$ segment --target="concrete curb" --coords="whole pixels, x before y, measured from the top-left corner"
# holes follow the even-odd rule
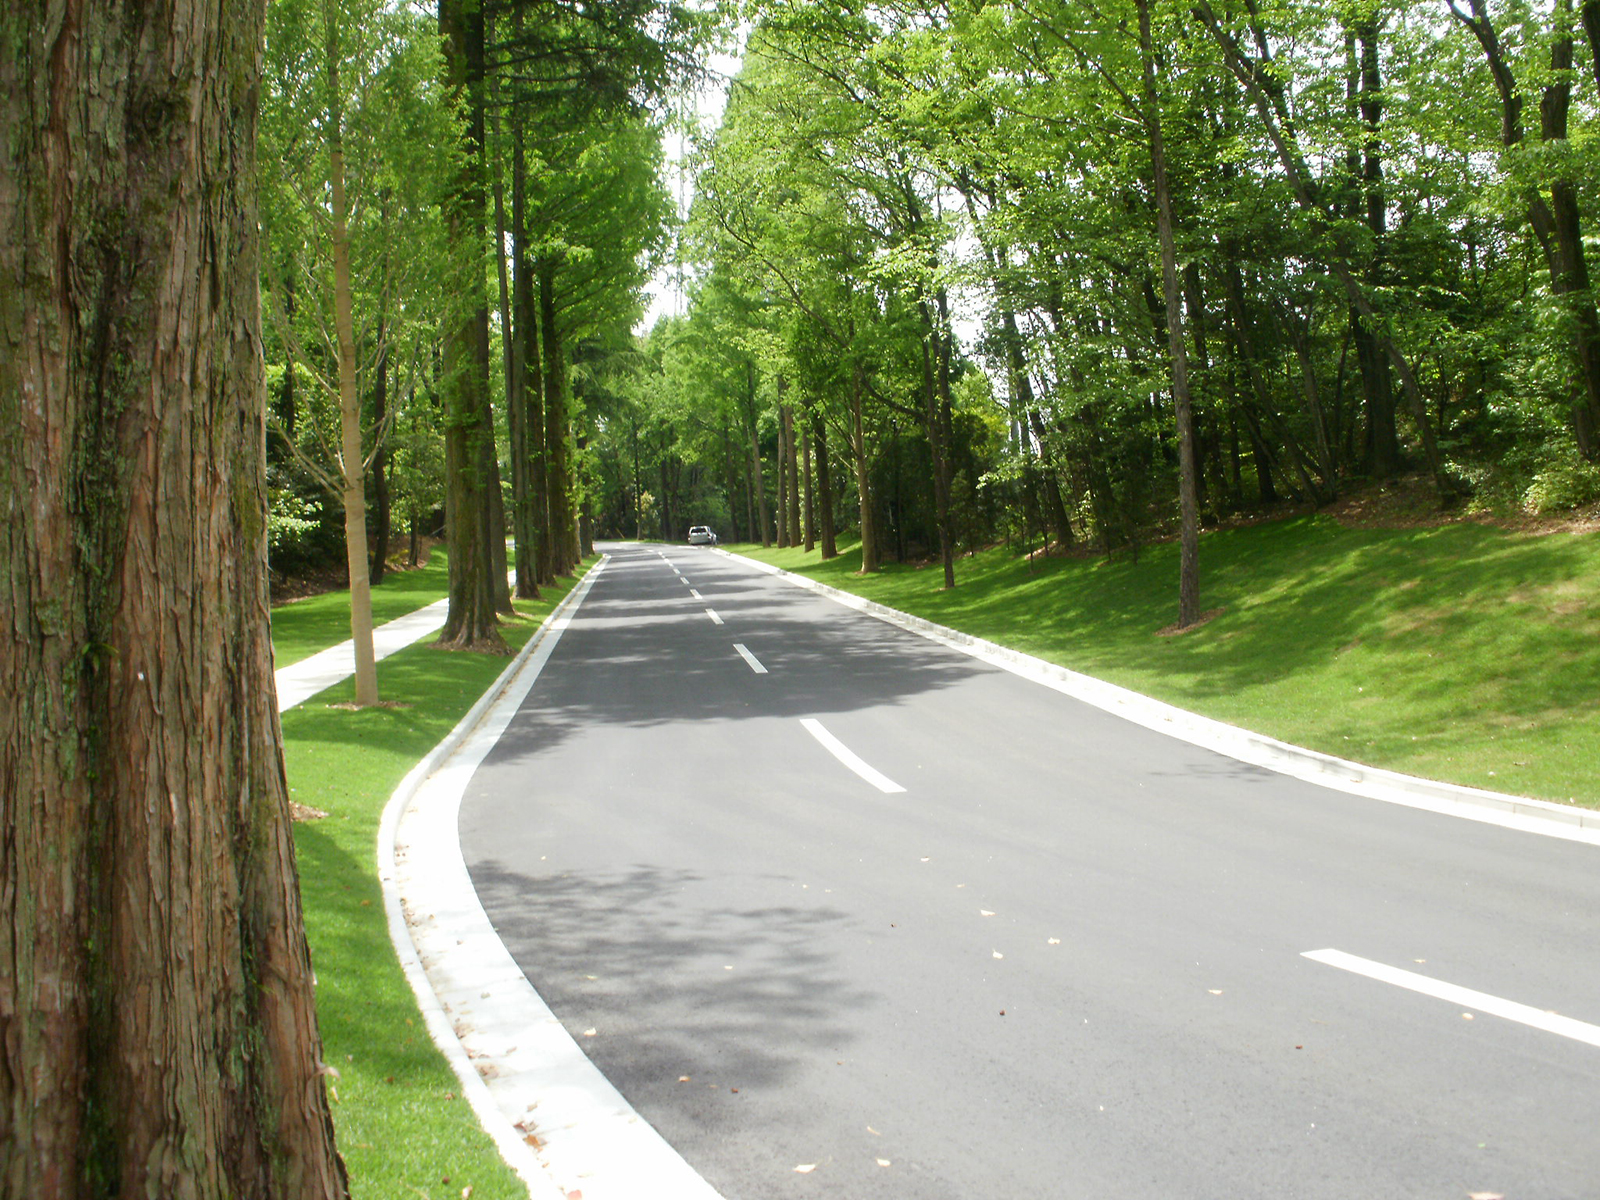
[[[432,1037],[450,1063],[479,1120],[536,1200],[627,1200],[646,1195],[667,1200],[719,1200],[717,1194],[623,1098],[580,1049],[512,959],[481,906],[461,854],[457,827],[461,797],[479,764],[498,741],[533,686],[568,622],[605,566],[606,555],[550,614],[530,642],[445,739],[406,777],[386,807],[377,845],[391,939]]]
[[[1365,765],[1283,742],[1184,710],[1130,690],[904,612],[762,562],[715,547],[714,551],[840,604],[999,667],[1151,729],[1250,764],[1350,794],[1561,839],[1600,845],[1600,811],[1433,781]]]

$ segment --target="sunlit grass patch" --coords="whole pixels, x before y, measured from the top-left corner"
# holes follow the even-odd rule
[[[342,590],[296,600],[274,607],[271,614],[275,668],[287,666],[351,637],[349,592]],[[413,570],[387,571],[382,582],[371,590],[374,626],[408,614],[446,596],[448,584],[448,565],[444,547],[434,548],[426,565]]]
[[[1223,610],[1211,622],[1177,636],[1157,636],[1177,618],[1177,553],[1171,544],[1146,548],[1137,561],[1066,558],[1026,560],[999,548],[957,562],[957,588],[945,593],[939,570],[890,566],[875,577],[860,576],[858,551],[822,564],[817,553],[738,546],[730,549],[1225,721],[1316,749],[1399,771],[1529,796],[1600,806],[1600,778],[1592,751],[1600,742],[1600,606],[1584,600],[1600,594],[1600,538],[1593,534],[1528,535],[1469,523],[1405,530],[1351,529],[1321,515],[1208,533],[1201,540],[1202,608]]]

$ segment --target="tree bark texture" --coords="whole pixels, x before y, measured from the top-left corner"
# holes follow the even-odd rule
[[[354,667],[355,704],[366,707],[378,702],[367,545],[364,455],[362,441],[362,406],[359,392],[353,312],[353,292],[342,132],[343,116],[340,94],[338,17],[331,3],[325,6],[325,49],[330,101],[328,119],[331,240],[334,275],[334,308],[341,439],[340,459]]]
[[[568,439],[568,396],[565,352],[559,328],[555,293],[556,263],[551,259],[539,264],[538,274],[544,390],[546,491],[548,514],[545,535],[541,543],[542,562],[548,563],[550,579],[570,573],[576,565],[573,547],[575,524],[572,501],[573,482]]]
[[[449,603],[446,623],[436,644],[444,648],[507,652],[495,610],[494,561],[490,544],[490,511],[488,459],[492,459],[492,419],[488,391],[488,312],[483,266],[487,230],[483,178],[484,122],[484,16],[478,0],[440,0],[438,13],[447,89],[463,101],[462,173],[444,207],[450,250],[457,268],[460,291],[453,304],[444,341],[442,371],[446,413],[446,537],[449,553]]]
[[[30,1200],[160,1196],[165,1200],[336,1198],[347,1193],[325,1095],[289,818],[268,634],[264,428],[254,156],[263,9],[260,0],[162,0],[126,5],[26,1],[0,10],[0,495],[5,506],[0,621],[0,1198]]]
[[[787,466],[787,495],[786,508],[788,519],[788,538],[790,546],[799,546],[802,541],[802,517],[800,499],[799,462],[800,457],[792,406],[783,403],[780,407],[780,416],[784,431]]]
[[[1146,112],[1145,117],[1150,142],[1167,331],[1179,449],[1180,555],[1179,626],[1185,628],[1199,621],[1198,518],[1194,421],[1189,387],[1187,349],[1184,335],[1169,182],[1167,175],[1159,95],[1157,89],[1148,0],[1137,0]]]
[[[812,431],[815,449],[818,496],[818,537],[822,557],[825,561],[838,556],[834,512],[834,498],[824,416],[819,407],[812,415]]]

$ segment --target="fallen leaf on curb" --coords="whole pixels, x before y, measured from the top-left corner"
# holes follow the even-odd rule
[[[1060,938],[1051,937],[1047,939],[1047,944],[1052,945],[1060,945]]]
[[[1208,989],[1209,994],[1216,995],[1221,995],[1223,994],[1222,990],[1218,989]]]
[[[582,1036],[589,1037],[593,1037],[597,1035],[597,1029],[593,1028],[589,1028],[584,1031]]]
[[[996,914],[993,911],[980,909],[980,915],[986,917],[991,917]]]
[[[1004,955],[998,951],[992,951],[992,955],[994,959],[1003,959]]]
[[[1470,1021],[1475,1019],[1473,1014],[1464,1012],[1461,1019]]]
[[[1469,1194],[1469,1200],[1504,1200],[1503,1194],[1490,1192],[1473,1192]]]
[[[878,1166],[887,1168],[892,1165],[891,1161],[881,1158],[875,1160]]]
[[[876,1136],[881,1136],[881,1134],[875,1129],[869,1125],[866,1127],[868,1132]]]
[[[792,1170],[797,1173],[812,1173],[816,1168],[816,1164],[804,1164],[798,1165]]]
[[[679,1077],[678,1082],[687,1082],[691,1081],[691,1076],[684,1075]]]

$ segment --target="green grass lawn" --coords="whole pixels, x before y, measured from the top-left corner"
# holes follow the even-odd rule
[[[817,553],[736,545],[728,549],[1236,725],[1357,761],[1435,779],[1600,808],[1600,801],[1600,534],[1551,533],[1536,537],[1468,523],[1413,529],[1345,528],[1328,516],[1311,516],[1204,534],[1200,544],[1202,608],[1222,613],[1182,636],[1161,635],[1177,618],[1177,551],[1173,544],[1147,548],[1137,562],[1063,558],[1027,562],[1000,547],[957,562],[957,588],[945,592],[939,567],[889,566],[876,577],[860,577],[858,547],[825,564]]]
[[[275,668],[283,668],[350,637],[348,591],[327,592],[273,607],[271,615]],[[434,548],[426,565],[413,570],[387,571],[381,584],[371,590],[374,626],[408,614],[448,594],[448,565],[444,547]]]
[[[374,855],[382,811],[399,781],[452,728],[509,662],[501,656],[436,651],[431,637],[378,663],[382,699],[402,705],[353,711],[328,707],[354,698],[349,681],[282,715],[291,798],[328,814],[324,819],[296,823],[295,838],[308,933],[318,978],[317,1007],[326,1061],[341,1073],[332,1085],[338,1144],[350,1171],[352,1194],[358,1200],[457,1200],[469,1186],[472,1200],[526,1197],[526,1189],[503,1161],[458,1091],[458,1081],[431,1041],[390,942]],[[508,644],[519,649],[575,581],[564,579],[538,602],[517,601],[520,618],[502,626]],[[318,648],[345,637],[337,598],[317,597],[323,621]],[[295,630],[300,642],[315,643],[317,625],[304,619]]]

